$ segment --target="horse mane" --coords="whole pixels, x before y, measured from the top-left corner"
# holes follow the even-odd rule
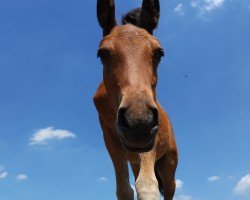
[[[122,23],[123,25],[130,24],[134,25],[138,27],[140,27],[140,22],[141,12],[141,8],[137,8],[135,9],[134,9],[129,12],[122,17]]]

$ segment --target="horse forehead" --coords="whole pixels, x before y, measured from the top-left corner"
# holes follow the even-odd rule
[[[102,47],[102,44],[112,43],[126,45],[136,45],[150,43],[156,46],[160,46],[160,45],[158,41],[155,37],[151,35],[145,30],[141,28],[139,28],[133,25],[122,25],[114,28],[110,34],[102,40],[101,45]]]
[[[127,24],[129,25],[125,25],[117,26],[112,30],[111,35],[120,37],[126,35],[140,36],[145,38],[149,38],[150,36],[151,35],[147,33],[147,31],[141,28],[137,27],[133,25]]]

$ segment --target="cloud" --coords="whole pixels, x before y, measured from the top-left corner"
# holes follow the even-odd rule
[[[179,179],[178,179],[175,181],[176,185],[176,189],[182,189],[183,185],[183,181],[182,181]]]
[[[4,169],[4,168],[0,163],[0,171],[1,173]]]
[[[0,180],[3,179],[4,179],[8,176],[8,172],[6,172],[4,167],[2,166],[4,165],[0,165]]]
[[[214,182],[219,180],[221,178],[218,176],[212,176],[208,177],[207,181],[210,182]]]
[[[71,132],[66,130],[56,129],[56,131],[53,127],[49,127],[47,128],[38,130],[30,139],[30,145],[45,145],[49,142],[47,141],[56,140],[62,140],[68,138],[74,138],[77,136]]]
[[[27,180],[28,178],[28,176],[24,174],[20,174],[16,176],[16,180],[21,181]]]
[[[8,173],[6,172],[1,172],[0,175],[0,180],[3,179],[5,179],[8,175]]]
[[[193,199],[192,196],[182,195],[184,194],[180,195],[174,198],[174,200],[192,200]]]
[[[228,175],[227,178],[231,180],[234,179],[234,176],[230,175]]]
[[[226,0],[191,0],[191,7],[196,8],[199,10],[199,14],[204,15],[210,13],[214,10],[221,8],[224,4]]]
[[[239,181],[234,189],[234,192],[237,194],[241,195],[245,194],[250,191],[250,174],[245,175],[247,176],[242,177],[240,181]]]
[[[184,15],[184,9],[183,4],[179,3],[181,4],[179,4],[175,7],[174,12],[180,15]]]
[[[108,178],[106,177],[100,177],[98,180],[102,182],[108,182]]]

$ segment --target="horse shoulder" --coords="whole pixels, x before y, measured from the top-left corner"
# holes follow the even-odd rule
[[[178,154],[177,149],[177,147],[173,130],[169,117],[167,113],[161,106],[159,102],[157,102],[157,105],[159,113],[159,128],[158,135],[157,152],[159,153],[159,157],[161,157],[161,155],[167,152],[172,153],[170,154],[176,155]]]
[[[115,155],[116,153],[116,148],[114,148],[118,146],[121,147],[122,145],[118,136],[116,133],[115,123],[116,115],[113,108],[110,105],[108,99],[107,93],[103,81],[99,86],[93,98],[94,103],[99,115],[99,119],[103,132],[105,144],[110,154]]]

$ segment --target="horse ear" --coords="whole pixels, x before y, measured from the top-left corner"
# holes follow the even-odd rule
[[[153,34],[153,30],[157,27],[160,15],[160,5],[159,0],[143,0],[141,12],[140,22],[140,26],[145,29],[151,34]]]
[[[104,37],[110,33],[112,29],[116,26],[115,11],[115,5],[114,0],[97,0],[97,15],[98,21],[103,30],[103,35]]]

